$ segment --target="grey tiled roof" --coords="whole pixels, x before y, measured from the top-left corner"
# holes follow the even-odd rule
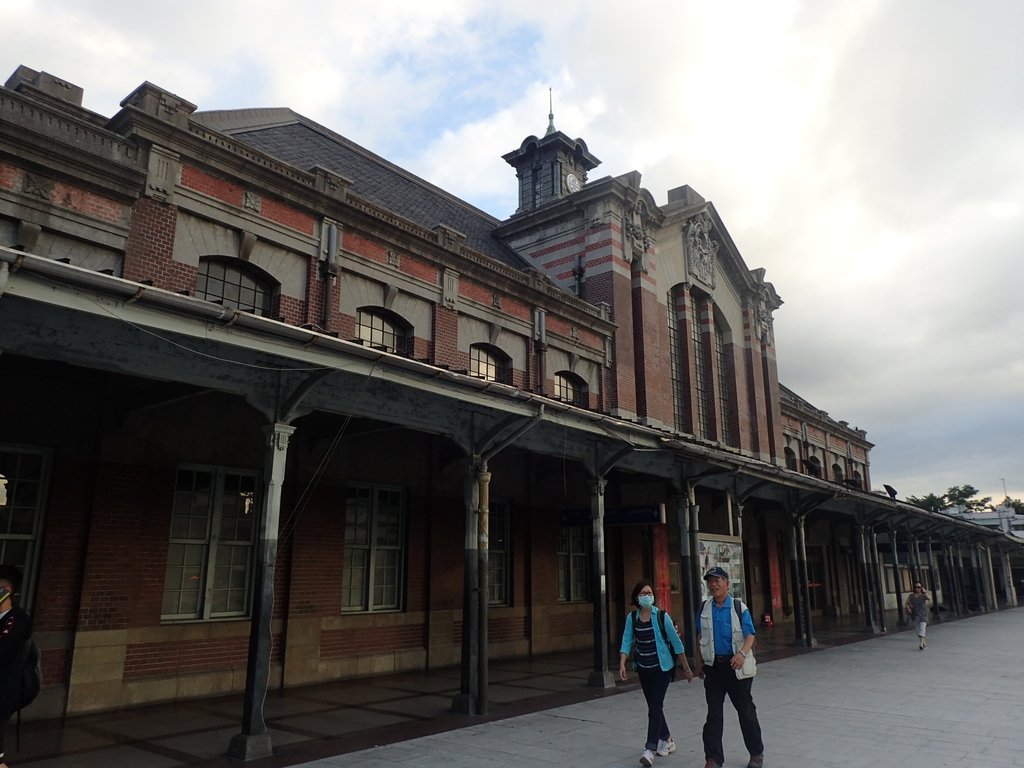
[[[525,270],[528,264],[491,234],[501,222],[497,219],[332,131],[288,109],[256,109],[197,112],[191,117],[203,125],[226,134],[301,170],[308,170],[317,164],[350,180],[352,193],[428,229],[443,224],[466,235],[466,246],[518,270]]]

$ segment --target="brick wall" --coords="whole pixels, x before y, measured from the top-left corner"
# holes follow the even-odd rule
[[[181,185],[237,207],[241,207],[244,199],[244,191],[242,187],[226,180],[213,176],[193,166],[184,165],[181,170]]]
[[[458,313],[435,303],[432,309],[433,317],[433,346],[430,357],[432,364],[442,366],[446,365],[452,368],[458,368],[460,359],[457,348],[458,342]]]
[[[196,268],[173,260],[172,255],[175,236],[177,211],[176,207],[147,198],[140,198],[134,205],[129,235],[127,239],[123,278],[139,282],[152,281],[153,285],[168,291],[195,291],[197,272]]]
[[[197,640],[178,640],[132,644],[125,649],[124,680],[130,680],[151,677],[161,677],[209,671],[240,670],[247,666],[248,636],[212,638]],[[276,634],[272,640],[271,664],[280,664],[280,638]]]
[[[96,490],[88,536],[88,568],[83,575],[78,625],[80,631],[121,629],[159,624],[168,540],[169,518],[173,503],[174,470],[152,470],[135,466],[100,464],[97,469]]]
[[[424,624],[419,624],[345,628],[324,630],[320,637],[320,656],[325,659],[357,655],[374,654],[423,648],[426,644],[426,629]]]
[[[602,302],[608,303],[611,309],[611,320],[618,325],[614,340],[613,364],[608,389],[606,408],[613,411],[618,410],[627,415],[637,412],[636,382],[634,368],[636,364],[634,351],[635,343],[633,332],[634,327],[631,306],[631,288],[629,279],[625,276],[609,271],[587,279],[585,286],[585,299],[593,303]]]
[[[527,638],[527,621],[525,616],[497,617],[492,617],[489,611],[488,622],[488,643],[495,643],[513,640],[521,640]],[[453,623],[452,643],[457,646],[462,642],[463,632],[463,623],[460,619]]]
[[[314,235],[316,221],[314,217],[293,207],[277,201],[271,198],[263,197],[260,204],[260,213],[262,217],[293,229],[308,235]]]

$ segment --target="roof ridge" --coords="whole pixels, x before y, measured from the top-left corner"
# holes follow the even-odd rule
[[[351,151],[403,178],[485,220],[495,227],[503,221],[459,197],[394,163],[326,126],[287,107],[275,108],[253,108],[203,111],[194,113],[191,117],[202,124],[229,135],[233,135],[277,127],[300,124],[347,148]]]

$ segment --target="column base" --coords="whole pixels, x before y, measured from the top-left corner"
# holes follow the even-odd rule
[[[261,734],[247,734],[241,733],[232,737],[228,751],[230,757],[244,761],[254,760],[272,756],[273,752],[271,737],[267,731]]]
[[[461,715],[474,715],[473,698],[470,694],[464,693],[460,693],[453,696],[450,711],[451,713]]]
[[[587,686],[597,688],[612,688],[615,686],[614,675],[609,671],[591,671],[588,678]]]

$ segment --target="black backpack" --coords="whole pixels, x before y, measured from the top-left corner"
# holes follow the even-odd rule
[[[32,703],[40,693],[42,682],[41,655],[34,638],[30,637],[25,640],[22,661],[19,691],[16,705],[17,709],[16,730],[16,748],[20,751],[20,734],[21,710]]]
[[[677,661],[678,655],[674,650],[674,648],[668,640],[667,633],[665,628],[666,614],[665,610],[659,610],[658,614],[660,617],[658,624],[662,638],[668,648],[673,662],[673,666],[670,675],[670,681],[675,681],[676,677]],[[633,623],[634,629],[639,618],[639,610],[633,612]]]
[[[738,598],[733,598],[732,602],[736,614],[739,620],[742,622],[742,615],[744,607],[740,599]],[[708,601],[706,600],[702,602],[701,609],[698,613],[703,614],[704,609],[706,606]]]
[[[742,615],[743,607],[742,603],[739,598],[733,598],[733,604],[735,612],[738,618],[742,621]],[[701,609],[697,614],[702,614],[706,606],[708,601],[706,600],[702,602]]]
[[[41,689],[42,682],[41,655],[34,638],[30,637],[25,641],[25,648],[21,673],[19,694],[17,702],[18,711],[31,704],[37,697]]]

